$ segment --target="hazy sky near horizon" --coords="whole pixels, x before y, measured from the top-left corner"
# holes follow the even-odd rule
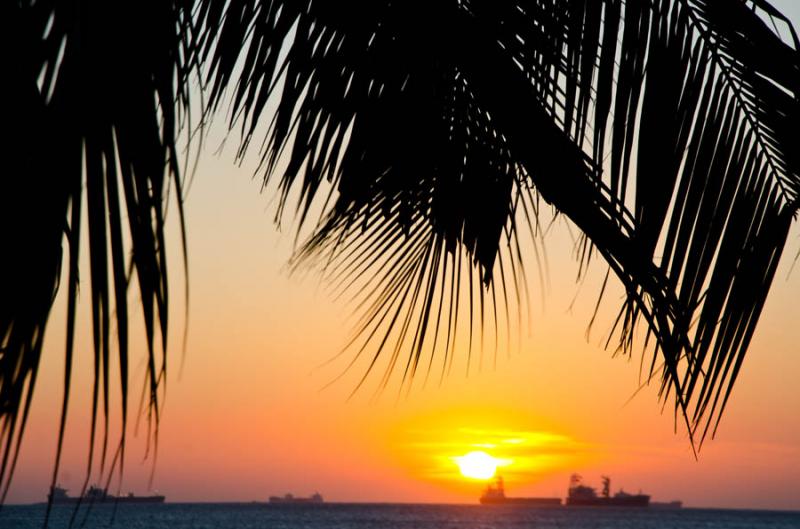
[[[491,346],[468,361],[462,353],[440,385],[438,376],[399,395],[396,384],[377,396],[374,391],[380,376],[369,378],[367,388],[347,399],[364,370],[361,363],[332,384],[353,356],[335,357],[350,336],[353,308],[333,298],[315,274],[290,275],[286,266],[294,244],[294,222],[287,216],[280,231],[273,225],[274,193],[262,192],[260,176],[253,177],[258,155],[253,150],[241,166],[234,165],[235,135],[216,153],[224,135],[221,118],[212,127],[186,202],[190,269],[190,304],[186,356],[182,363],[183,304],[179,244],[170,249],[172,292],[169,378],[153,485],[171,501],[261,501],[271,494],[320,492],[332,501],[476,501],[484,484],[460,478],[451,457],[479,447],[513,462],[503,469],[510,495],[565,495],[570,472],[577,471],[596,486],[602,473],[611,475],[613,489],[644,490],[658,500],[683,499],[688,505],[800,509],[800,394],[795,387],[800,376],[798,309],[799,272],[788,273],[800,247],[800,231],[795,225],[761,321],[715,441],[709,441],[695,460],[682,424],[675,425],[670,403],[662,410],[655,383],[638,393],[640,357],[616,357],[602,347],[621,298],[609,295],[588,339],[586,331],[606,268],[598,260],[579,284],[571,234],[562,220],[555,223],[545,237],[549,274],[543,291],[531,266],[532,315],[517,344],[495,355]],[[63,377],[64,315],[58,309],[51,321],[32,415],[8,502],[44,501],[53,465]],[[84,286],[78,323],[76,376],[71,403],[68,437],[58,481],[72,490],[79,489],[85,475],[90,401],[91,342],[88,286]],[[123,490],[146,491],[153,459],[145,459],[144,424],[130,441]],[[800,2],[777,0],[773,3],[799,22]],[[145,370],[143,362],[132,365],[133,382],[138,385]],[[170,239],[177,243],[176,210],[171,209]],[[120,414],[112,409],[112,440]],[[133,348],[143,351],[142,335],[134,337]],[[134,386],[132,412],[139,397]],[[110,392],[118,406],[118,387]]]

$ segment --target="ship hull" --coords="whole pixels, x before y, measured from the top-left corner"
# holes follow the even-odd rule
[[[583,507],[649,507],[650,496],[646,495],[633,495],[619,498],[614,497],[580,498],[568,497],[566,501],[566,506]]]
[[[527,498],[523,497],[516,498],[510,497],[504,498],[480,498],[480,503],[486,505],[519,505],[543,507],[556,507],[561,506],[562,502],[560,498],[541,498],[531,497]]]
[[[289,499],[278,497],[269,497],[269,503],[274,504],[319,504],[323,503],[323,501],[310,498],[297,498]]]
[[[655,509],[682,509],[682,501],[671,501],[669,502],[651,502],[649,506]]]
[[[76,505],[79,501],[84,504],[160,504],[165,502],[165,496],[148,496],[146,497],[115,497],[93,498],[75,498],[57,499],[52,501],[52,505]]]

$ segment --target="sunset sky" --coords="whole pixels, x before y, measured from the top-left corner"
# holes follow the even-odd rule
[[[288,213],[280,230],[274,225],[274,185],[261,192],[261,174],[252,177],[259,158],[253,149],[240,167],[234,164],[235,134],[219,150],[224,134],[222,113],[211,130],[186,200],[190,277],[189,317],[185,359],[181,358],[184,322],[183,278],[175,208],[171,204],[169,379],[152,486],[170,501],[263,501],[272,494],[320,492],[329,501],[475,502],[486,483],[461,476],[455,458],[479,449],[499,459],[509,496],[565,496],[570,473],[579,472],[589,484],[600,486],[600,475],[611,475],[613,490],[644,491],[658,501],[679,499],[689,506],[800,509],[800,350],[800,270],[789,271],[800,248],[800,230],[795,226],[756,334],[716,438],[707,442],[695,460],[683,424],[675,424],[671,401],[662,410],[655,382],[638,393],[641,355],[615,357],[603,347],[622,298],[617,287],[608,294],[589,336],[586,332],[606,269],[598,259],[580,283],[572,236],[564,218],[557,219],[544,237],[548,269],[538,269],[532,250],[527,253],[531,298],[530,325],[512,329],[511,347],[487,345],[468,359],[461,341],[450,372],[440,382],[441,356],[434,359],[430,378],[418,374],[410,388],[400,386],[400,371],[380,392],[380,369],[349,399],[367,364],[362,359],[346,370],[354,351],[336,356],[350,338],[354,306],[334,297],[314,272],[292,275],[287,266],[295,240],[295,223]],[[60,299],[51,319],[30,422],[9,499],[11,503],[44,501],[53,466],[63,385],[64,299]],[[76,373],[59,482],[77,494],[86,472],[92,365],[88,275],[85,271],[78,324]],[[133,418],[122,490],[145,493],[154,460],[145,458],[146,420],[135,438]],[[144,368],[143,360],[133,363],[132,414],[136,411]],[[119,387],[113,386],[112,441],[119,432]],[[773,2],[800,23],[800,5],[792,0]],[[139,359],[145,358],[141,333],[131,343]]]

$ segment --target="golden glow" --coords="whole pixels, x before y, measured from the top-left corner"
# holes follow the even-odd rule
[[[558,425],[546,424],[538,417],[513,413],[501,408],[484,409],[474,406],[468,409],[453,407],[445,414],[410,414],[405,421],[399,420],[395,431],[389,434],[395,441],[394,455],[399,466],[406,468],[417,479],[436,484],[443,489],[474,494],[474,484],[468,481],[489,479],[498,471],[506,480],[518,484],[535,484],[557,476],[569,475],[574,468],[583,468],[596,458],[597,449],[589,444],[552,431],[527,429],[528,425],[539,424],[548,429]]]
[[[494,476],[497,468],[501,463],[499,460],[482,451],[473,451],[465,455],[453,459],[458,466],[461,473],[464,477],[475,479],[485,480]]]

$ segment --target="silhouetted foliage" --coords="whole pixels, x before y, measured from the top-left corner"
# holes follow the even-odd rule
[[[180,178],[175,144],[180,118],[188,103],[186,33],[190,3],[157,1],[124,3],[42,0],[34,2],[3,2],[0,11],[2,49],[8,74],[3,81],[9,139],[3,142],[4,175],[0,182],[3,267],[1,276],[0,335],[3,344],[0,359],[0,449],[0,482],[4,498],[15,464],[33,392],[49,313],[60,281],[64,240],[66,244],[68,319],[64,399],[59,442],[61,447],[70,388],[78,275],[79,238],[84,205],[88,229],[95,377],[90,446],[94,451],[100,406],[104,416],[100,464],[106,462],[110,384],[109,359],[113,337],[111,320],[115,320],[122,407],[122,433],[117,460],[123,461],[129,388],[127,291],[135,273],[147,337],[149,359],[147,384],[153,425],[158,423],[158,387],[165,379],[166,363],[157,361],[156,333],[166,338],[168,293],[164,232],[164,204],[170,180],[180,197]],[[88,478],[93,458],[90,452]]]
[[[124,425],[127,406],[127,290],[135,271],[148,336],[150,409],[157,427],[158,393],[166,372],[166,357],[156,362],[156,334],[166,338],[168,292],[162,216],[170,181],[181,204],[181,179],[174,141],[188,113],[190,71],[197,69],[205,96],[204,119],[231,97],[231,128],[241,126],[243,156],[263,119],[271,119],[261,158],[266,179],[282,160],[279,209],[296,208],[303,225],[315,199],[324,202],[323,216],[297,258],[321,263],[341,287],[360,282],[365,294],[353,344],[358,353],[391,354],[391,370],[406,353],[404,377],[413,377],[425,350],[453,357],[458,326],[479,329],[521,296],[526,280],[516,221],[523,219],[533,231],[541,199],[569,218],[585,235],[588,247],[604,258],[627,292],[616,323],[619,351],[631,353],[636,326],[643,323],[654,348],[650,375],[660,375],[661,398],[672,398],[693,439],[701,442],[718,424],[758,321],[798,205],[800,174],[794,128],[800,108],[798,40],[789,22],[765,0],[451,0],[445,1],[199,0],[114,3],[42,0],[6,2],[2,7],[2,50],[13,74],[2,83],[14,105],[2,189],[3,300],[0,309],[0,415],[4,453],[0,477],[9,481],[34,385],[44,331],[62,265],[62,239],[69,248],[67,373],[64,410],[68,401],[82,201],[88,213],[95,365],[95,415],[108,412],[110,319],[117,320]],[[291,188],[300,188],[300,203],[286,204]]]

